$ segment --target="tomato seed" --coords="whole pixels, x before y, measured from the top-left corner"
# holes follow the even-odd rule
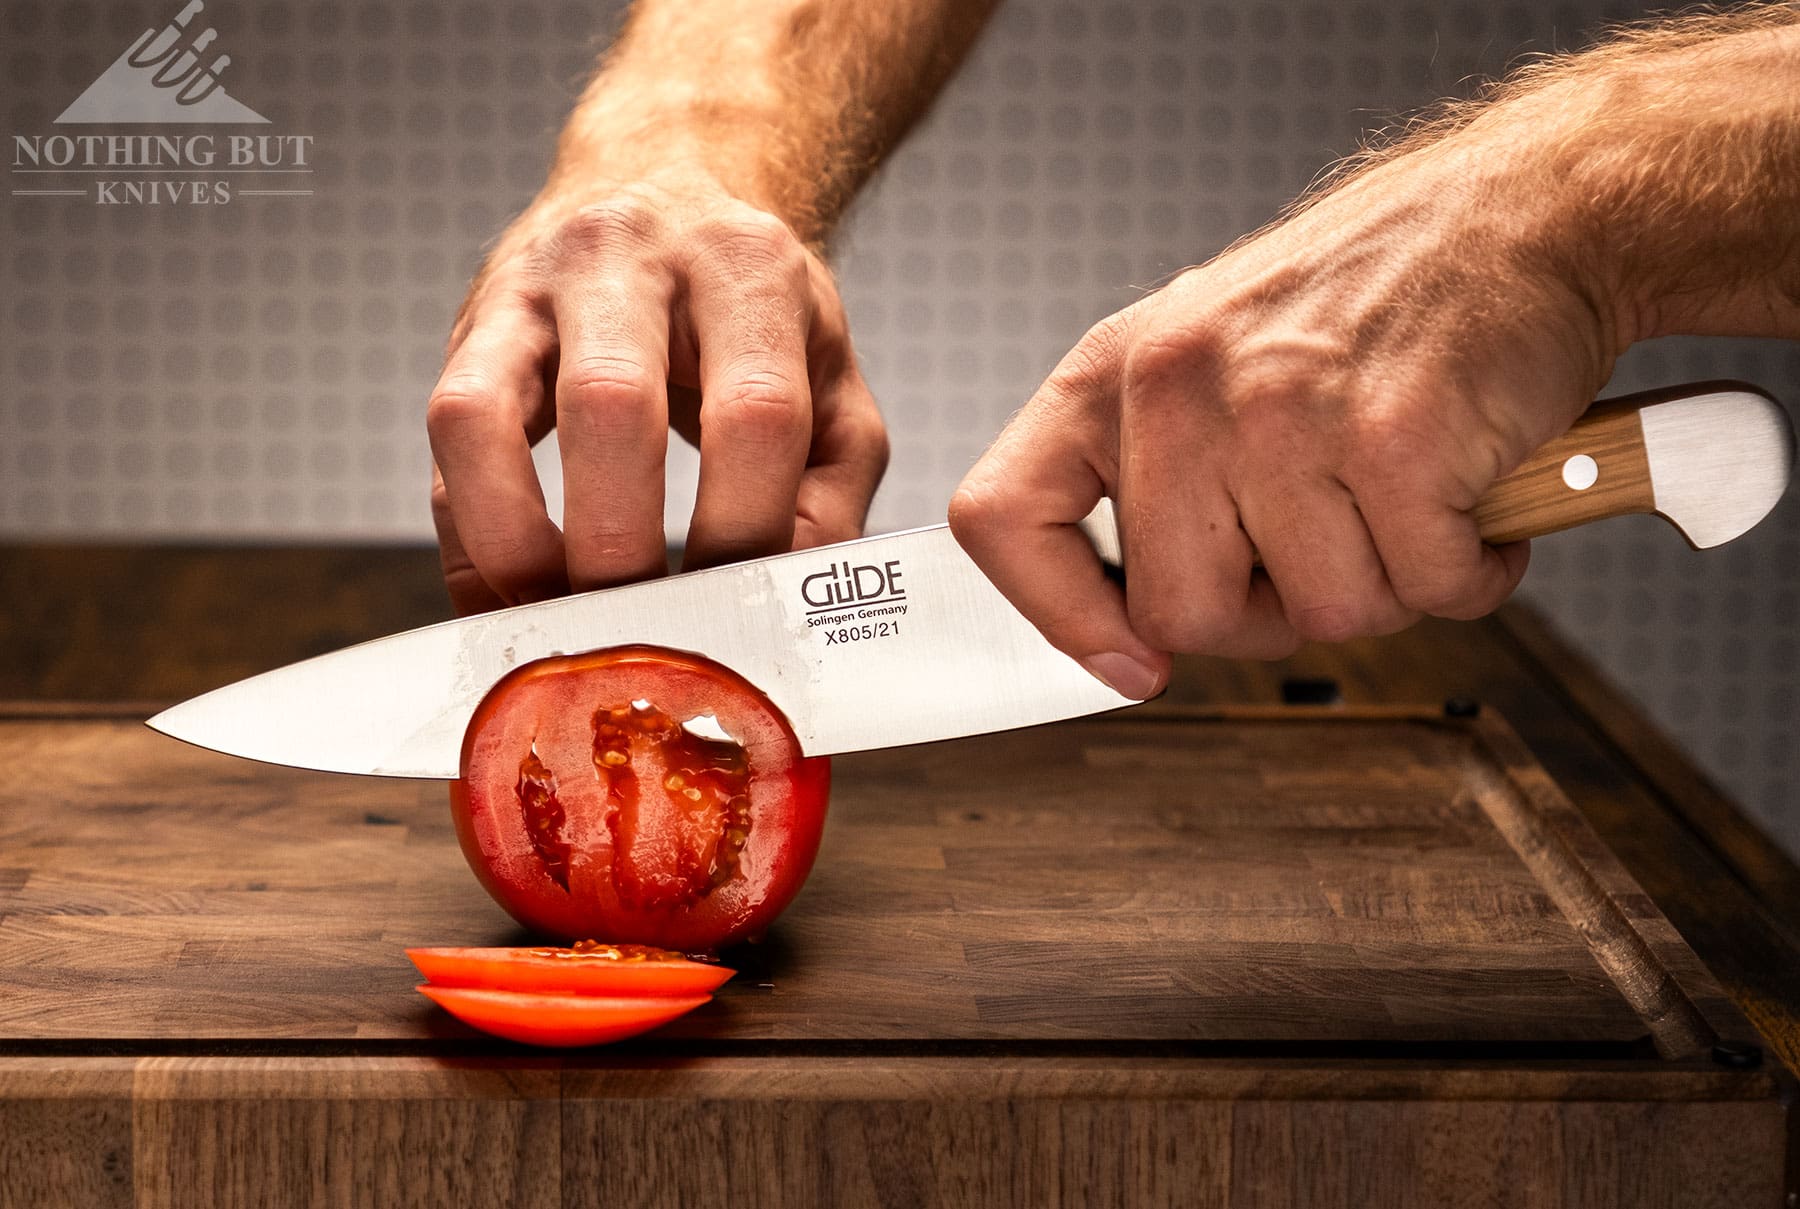
[[[665,711],[641,698],[626,705],[602,706],[593,715],[595,761],[605,780],[606,824],[614,839],[613,881],[622,901],[635,906],[667,906],[695,902],[738,874],[742,849],[749,835],[749,756],[734,740],[693,733]],[[641,798],[637,774],[643,760],[660,771],[662,797]],[[658,836],[648,847],[638,848],[639,836]],[[614,722],[629,717],[622,727]]]

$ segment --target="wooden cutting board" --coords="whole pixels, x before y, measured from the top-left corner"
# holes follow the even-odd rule
[[[1440,1203],[1439,1194],[1492,1187],[1498,1203],[1745,1205],[1780,1202],[1785,1077],[1758,1063],[1755,1033],[1500,719],[1390,710],[1139,711],[1000,736],[840,758],[826,839],[808,887],[764,942],[727,955],[742,972],[711,1004],[657,1034],[610,1049],[558,1059],[474,1035],[418,996],[404,946],[522,942],[462,863],[441,784],[343,777],[259,766],[182,746],[107,708],[17,707],[0,714],[0,1132],[0,1161],[53,1152],[72,1189],[248,1191],[261,1153],[305,1147],[292,1104],[338,1103],[364,1115],[315,1124],[324,1149],[352,1118],[400,1139],[338,1169],[362,1189],[416,1145],[525,1203],[698,1203],[729,1190],[732,1204],[996,1203],[1035,1188],[1031,1203],[1089,1203],[1109,1190],[1135,1203],[1269,1204],[1304,1186],[1308,1205]],[[491,1127],[423,1126],[420,1105],[452,1106]],[[109,1106],[125,1105],[121,1139],[100,1148]],[[727,1169],[753,1153],[767,1180]],[[910,1171],[899,1193],[878,1151]],[[530,1105],[559,1104],[550,1130]]]

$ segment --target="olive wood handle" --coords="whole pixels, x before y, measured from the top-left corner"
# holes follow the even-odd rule
[[[1562,435],[1545,444],[1510,473],[1495,481],[1472,509],[1483,539],[1494,544],[1535,537],[1615,516],[1653,512],[1672,522],[1694,548],[1709,548],[1737,538],[1764,518],[1784,494],[1794,463],[1794,429],[1786,413],[1772,397],[1757,387],[1735,382],[1703,382],[1597,402]],[[1117,573],[1122,551],[1110,500],[1103,499],[1081,526],[1105,562]]]
[[[1567,432],[1545,444],[1509,474],[1495,481],[1472,509],[1481,534],[1491,544],[1540,536],[1614,516],[1655,512],[1672,522],[1697,549],[1715,546],[1742,534],[1763,518],[1785,490],[1793,462],[1793,430],[1786,414],[1765,391],[1739,383],[1713,382],[1664,389],[1601,402],[1590,408]]]
[[[1496,544],[1535,537],[1616,516],[1655,512],[1655,499],[1641,418],[1642,403],[1621,400],[1594,405],[1565,433],[1542,446],[1511,473],[1495,481],[1474,506],[1473,513],[1483,540]]]

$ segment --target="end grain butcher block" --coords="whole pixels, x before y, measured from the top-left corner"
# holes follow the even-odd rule
[[[708,1007],[632,1044],[565,1056],[528,1051],[470,1033],[416,994],[405,945],[518,943],[522,938],[463,867],[440,784],[337,777],[254,765],[183,747],[105,709],[17,707],[0,719],[0,1178],[10,1204],[1003,1205],[1378,1206],[1460,1204],[1776,1208],[1784,1201],[1788,1082],[1692,954],[1500,719],[1390,711],[1134,712],[1005,735],[841,758],[826,841],[808,888],[765,941],[728,956],[743,971]]]

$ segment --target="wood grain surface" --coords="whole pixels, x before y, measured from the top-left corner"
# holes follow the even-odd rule
[[[1302,749],[1263,787],[1242,766],[1267,755],[1250,742],[1212,778],[1170,757],[1139,756],[1157,789],[1092,818],[1133,844],[1146,827],[1175,836],[1137,845],[1160,876],[1108,880],[1045,910],[1059,928],[1092,916],[1089,954],[1117,976],[1140,919],[1189,938],[1169,904],[1207,901],[1173,875],[1170,847],[1223,850],[1259,831],[1269,847],[1235,933],[1271,958],[1244,966],[1273,1023],[1239,1035],[989,1035],[977,983],[1017,984],[1007,1011],[1037,1029],[1053,1009],[1016,1001],[1069,996],[1070,975],[1041,950],[1048,940],[951,928],[1000,850],[1032,851],[1038,810],[957,822],[958,799],[916,758],[882,770],[893,798],[847,809],[841,787],[828,843],[845,856],[844,818],[883,811],[900,868],[878,913],[895,920],[941,917],[936,929],[901,925],[866,951],[877,964],[917,952],[930,969],[952,941],[974,954],[944,987],[969,1035],[805,1036],[812,1023],[765,1007],[809,979],[787,925],[828,927],[825,864],[754,968],[715,1006],[771,1029],[760,1037],[699,1029],[625,1049],[549,1060],[430,1025],[428,1015],[352,1036],[316,1034],[350,1002],[389,1004],[394,964],[357,957],[397,916],[363,918],[306,890],[326,875],[421,918],[450,908],[424,887],[459,870],[428,855],[441,788],[359,815],[353,780],[304,775],[305,860],[264,819],[265,769],[198,777],[209,796],[191,802],[155,770],[105,818],[70,814],[82,841],[46,839],[31,867],[79,868],[83,845],[140,838],[139,856],[107,857],[110,883],[73,887],[86,917],[48,903],[0,913],[0,938],[20,920],[38,937],[29,953],[66,964],[24,979],[63,993],[71,1011],[136,1029],[111,1038],[15,1035],[0,1063],[0,1205],[446,1204],[1783,1206],[1794,1187],[1791,1084],[1776,1064],[1751,1065],[1756,1034],[1714,995],[1692,945],[1782,1057],[1800,1056],[1794,869],[1615,691],[1525,611],[1478,624],[1428,623],[1395,638],[1307,649],[1280,665],[1185,659],[1165,701],[1073,733],[1104,736],[1135,718],[1119,752],[1166,750],[1157,728],[1219,725],[1175,716],[1222,702],[1277,701],[1290,677],[1330,678],[1351,703],[1481,698],[1518,724],[1523,746],[1490,729],[1468,764],[1515,787],[1438,810],[1426,830],[1450,841],[1440,866],[1425,832],[1337,813],[1284,834],[1241,816],[1214,834],[1171,826],[1167,793],[1263,793],[1318,808],[1327,790],[1303,774],[1321,756]],[[443,607],[429,550],[0,550],[0,696],[173,699],[321,649],[436,619]],[[1417,915],[1490,914],[1503,897],[1448,893],[1436,874],[1463,862],[1500,886],[1544,885],[1545,857],[1587,869],[1629,934],[1569,896],[1537,895],[1548,959],[1465,918],[1427,921],[1428,944],[1408,935]],[[1533,1041],[1454,1000],[1455,965],[1425,978],[1433,951],[1479,958],[1480,991],[1585,1005]],[[1312,978],[1281,946],[1335,927],[1323,982],[1359,994],[1348,1023],[1298,1029],[1281,996]],[[1166,1025],[1239,1020],[1207,989],[1218,965],[1164,955],[1147,1010]],[[1120,770],[1066,739],[975,762],[1033,785],[1034,762],[1117,786]],[[1660,1036],[1655,1023],[1686,1002],[1727,1046],[1725,1063]],[[175,802],[195,877],[166,875],[149,802]],[[1334,826],[1348,855],[1323,913],[1299,885]],[[148,740],[111,707],[39,706],[36,725],[88,726]],[[215,1032],[184,1038],[155,1031],[209,1016],[171,991],[189,977],[216,989]],[[890,1005],[847,983],[879,1029],[918,1019],[933,985]],[[290,1002],[258,1037],[232,1037],[267,986]],[[12,840],[0,841],[0,892],[30,900],[31,886]],[[121,972],[82,952],[82,929],[128,951],[139,967]],[[1525,803],[1569,851],[1499,826]],[[1431,801],[1431,778],[1377,781],[1384,802]],[[511,927],[469,881],[470,935]],[[942,869],[901,833],[937,824],[947,810]],[[360,880],[330,866],[371,851],[391,857],[391,872]],[[1369,1038],[1417,1014],[1441,1032],[1397,1045]],[[1448,1013],[1369,1008],[1389,983]],[[85,754],[143,760],[124,739]],[[31,968],[0,941],[0,969]],[[1211,891],[1241,897],[1248,870]],[[1168,986],[1203,1010],[1170,1011]],[[982,922],[1027,914],[1004,900]],[[40,745],[28,757],[69,776]],[[1075,881],[1100,862],[1070,859]],[[1493,965],[1521,974],[1502,988]]]
[[[971,1204],[1428,1204],[1472,1186],[1506,1190],[1504,1203],[1724,1205],[1779,1196],[1788,1084],[1775,1070],[1721,1068],[1713,1045],[1755,1036],[1680,939],[1495,715],[1453,720],[1411,711],[1273,709],[1124,715],[838,761],[832,816],[814,879],[765,941],[730,955],[743,972],[711,1004],[653,1036],[562,1062],[473,1034],[415,996],[404,945],[519,940],[468,875],[450,832],[441,784],[343,777],[252,765],[179,745],[114,712],[19,707],[0,720],[0,1135],[43,1203],[382,1203],[874,1205]]]
[[[1528,759],[1493,722],[1279,711],[1266,715],[1098,719],[989,738],[839,757],[827,837],[807,889],[765,941],[729,955],[744,972],[709,1006],[659,1031],[657,1041],[1012,1041],[1330,1043],[1401,1048],[1422,1043],[1593,1043],[1614,1057],[1653,1040],[1666,1057],[1690,1057],[1716,1040],[1697,1003],[1730,1011],[1695,960]],[[443,783],[356,778],[260,766],[188,747],[123,718],[34,718],[28,706],[0,726],[0,1040],[401,1039],[450,1055],[473,1035],[414,993],[406,945],[507,943],[521,936],[472,880],[452,835]]]

